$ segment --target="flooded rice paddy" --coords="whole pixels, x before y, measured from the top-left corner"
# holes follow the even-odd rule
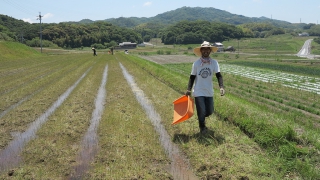
[[[1,90],[3,99],[10,97],[7,103],[3,103],[0,113],[1,123],[5,125],[0,131],[6,137],[1,139],[0,162],[0,171],[9,170],[0,175],[6,179],[59,179],[87,179],[96,177],[92,179],[113,179],[115,175],[124,179],[211,179],[215,177],[229,179],[243,179],[240,177],[250,177],[255,170],[258,178],[261,173],[275,174],[272,167],[256,160],[256,154],[260,149],[251,148],[247,143],[252,141],[246,139],[240,142],[238,138],[230,140],[227,132],[234,132],[234,128],[226,129],[222,121],[217,124],[211,124],[214,130],[227,135],[224,142],[216,142],[217,139],[198,139],[198,130],[195,121],[175,127],[170,126],[170,99],[176,95],[176,91],[166,92],[167,84],[159,86],[153,82],[147,73],[141,73],[125,59],[118,59],[112,63],[113,58],[95,59],[91,57],[82,62],[89,63],[83,66],[76,62],[65,69],[57,71],[52,75],[50,69],[42,73],[40,78],[33,76],[30,72],[24,74],[30,76],[25,82],[19,81],[19,86],[12,81],[14,77],[9,80],[1,80],[7,84]],[[254,72],[228,67],[221,64],[222,70],[238,73],[237,75],[253,78],[260,77],[260,81],[272,82],[271,78],[280,77],[277,82],[287,81],[282,84],[299,83],[304,86],[312,88],[319,83],[319,78],[307,79],[298,79],[281,74],[265,76],[266,72]],[[76,73],[65,74],[72,68],[77,69]],[[93,62],[101,61],[99,65],[89,68]],[[185,63],[186,59],[173,56],[180,61]],[[126,95],[131,95],[129,104]],[[165,97],[169,97],[163,102],[158,102]],[[241,158],[240,153],[245,154],[246,158]],[[53,65],[51,70],[60,69]],[[138,107],[139,113],[132,114]],[[183,153],[187,154],[190,159],[190,164],[188,159]],[[20,127],[11,129],[11,125]],[[177,141],[176,137],[181,137],[181,141]],[[144,123],[135,124],[136,120]],[[14,91],[20,91],[24,93],[19,94]],[[231,148],[240,144],[239,148]],[[36,107],[26,107],[34,104]],[[10,91],[5,92],[6,86]],[[190,73],[182,70],[186,75]],[[153,83],[157,87],[150,87]],[[190,62],[195,61],[193,56]],[[53,97],[52,92],[57,92]],[[242,160],[237,162],[237,157]],[[19,74],[19,78],[25,75]],[[117,80],[121,78],[121,84]],[[129,74],[127,68],[133,75]],[[232,171],[234,169],[240,172]]]
[[[0,171],[2,171],[10,169],[15,167],[19,165],[21,161],[20,153],[21,153],[25,144],[35,137],[36,132],[40,128],[42,124],[46,122],[48,118],[65,100],[76,87],[80,82],[87,74],[90,70],[92,68],[89,68],[77,81],[54,102],[52,106],[48,109],[39,117],[32,123],[30,125],[26,131],[17,136],[11,141],[7,147],[0,152]]]
[[[161,123],[161,118],[154,108],[152,104],[144,94],[142,90],[138,87],[133,78],[127,71],[124,66],[120,63],[121,68],[126,79],[135,95],[137,100],[143,108],[151,121],[153,125],[155,130],[158,132],[160,141],[167,154],[172,161],[171,166],[169,171],[175,179],[190,179],[188,180],[198,179],[193,173],[190,169],[189,164],[187,160],[180,152],[178,147],[172,142],[170,137],[165,128]]]
[[[99,125],[100,120],[103,113],[105,102],[106,92],[105,85],[106,87],[107,78],[108,66],[106,65],[104,70],[103,75],[102,81],[97,94],[95,101],[95,108],[92,114],[90,125],[87,131],[82,140],[81,148],[77,161],[81,163],[75,167],[75,172],[71,177],[70,179],[77,179],[83,176],[84,173],[88,170],[90,166],[90,162],[92,162],[98,150],[98,144],[97,129]]]
[[[186,138],[191,138],[187,141],[182,141],[182,148],[186,148],[187,151],[182,151],[183,149],[179,149],[177,141],[173,140],[171,134],[182,129],[167,128],[164,126],[167,121],[170,114],[163,115],[164,112],[158,111],[157,106],[160,110],[165,105],[162,101],[158,103],[157,98],[164,97],[161,93],[158,94],[149,92],[144,85],[152,83],[144,83],[143,79],[137,74],[137,77],[134,69],[128,69],[135,74],[133,75],[129,74],[126,68],[128,64],[121,61],[125,59],[118,59],[114,64],[109,64],[109,76],[108,73],[108,65],[105,61],[94,67],[99,67],[99,73],[90,68],[88,69],[91,65],[85,67],[80,71],[67,83],[62,83],[65,85],[62,91],[55,96],[47,97],[52,100],[46,104],[41,102],[37,108],[42,106],[43,108],[40,112],[34,113],[31,111],[26,113],[25,116],[20,116],[15,109],[25,105],[28,101],[34,99],[35,95],[42,91],[41,87],[45,87],[42,84],[36,87],[31,87],[35,90],[23,94],[7,103],[0,111],[0,118],[8,121],[2,121],[5,123],[12,119],[16,120],[16,122],[23,121],[25,117],[30,117],[31,113],[36,116],[29,119],[30,126],[27,127],[17,124],[21,126],[19,130],[10,130],[3,128],[2,129],[8,130],[1,133],[8,135],[9,138],[5,139],[7,146],[6,147],[2,146],[2,150],[0,150],[0,170],[2,171],[12,169],[15,171],[13,177],[9,177],[5,174],[1,177],[15,178],[17,179],[22,177],[26,174],[37,177],[46,177],[42,179],[49,179],[53,177],[60,179],[80,179],[86,177],[112,177],[113,173],[117,174],[117,176],[129,179],[134,179],[134,177],[148,179],[151,177],[171,177],[168,179],[190,179],[208,178],[225,173],[223,176],[229,178],[229,176],[224,172],[230,173],[230,170],[223,169],[226,163],[221,161],[221,167],[217,161],[221,153],[214,154],[213,150],[224,147],[227,148],[222,152],[229,153],[229,146],[224,146],[210,141],[207,143],[213,146],[209,148],[210,153],[204,153],[198,150],[193,152],[200,152],[198,157],[194,157],[191,153],[188,152],[188,145],[200,149],[207,145],[198,143],[194,144],[192,138],[197,136],[192,136],[186,135]],[[119,108],[115,111],[115,115],[111,115],[104,119],[104,111],[106,107],[111,109],[115,106],[108,106],[109,102],[120,100],[118,97],[127,96],[128,91],[131,96],[130,102],[134,102],[139,109],[139,115],[135,116],[132,120],[135,120],[143,116],[144,123],[147,118],[148,126],[148,130],[151,130],[155,138],[150,141],[158,143],[154,146],[147,147],[151,155],[149,156],[141,152],[148,152],[146,151],[140,151],[139,147],[141,147],[148,143],[143,144],[137,147],[131,146],[128,154],[123,153],[119,158],[114,156],[119,150],[128,152],[127,145],[116,146],[118,136],[120,135],[113,133],[118,131],[111,132],[106,134],[102,131],[103,136],[97,134],[97,129],[103,127],[114,128],[114,126],[108,127],[108,123],[112,122],[114,117],[116,122],[118,116],[117,111],[118,110],[124,114],[129,115],[131,114]],[[221,65],[223,72],[231,71],[238,75],[244,76],[267,82],[272,82],[271,78],[279,77],[277,81],[284,82],[283,84],[290,85],[290,83],[296,84],[300,84],[306,87],[318,89],[319,79],[317,78],[310,79],[302,77],[288,76],[285,74],[274,74],[267,72],[252,72],[251,69],[237,69],[237,67],[227,66]],[[115,89],[122,89],[124,93],[119,96],[116,93],[112,96],[113,87],[117,86],[119,76],[124,76],[126,80],[121,80],[125,85],[125,87]],[[125,169],[126,173],[121,171],[121,167],[129,167],[122,164],[125,163],[130,166],[131,162],[124,158],[134,158],[134,163],[138,163],[139,168],[129,170]],[[74,113],[82,114],[70,120],[71,121],[59,117],[64,117],[64,113]],[[76,131],[77,134],[73,136],[70,140],[56,143],[56,142]],[[41,151],[41,148],[51,150],[50,154],[51,158],[42,158],[47,155]],[[155,148],[161,153],[161,157],[154,160],[151,159],[155,156]],[[56,116],[59,110],[56,109],[59,107],[66,107],[67,110]],[[59,170],[55,170],[57,166],[56,162],[58,158],[66,164],[57,164],[61,167]],[[16,115],[12,118],[7,120],[6,117],[12,113],[9,111],[15,111]],[[46,174],[48,174],[46,170],[51,168],[54,169],[52,172],[57,174],[51,176]],[[33,86],[30,83],[34,81],[28,80],[20,86]],[[60,81],[55,77],[44,82],[50,90],[50,83],[46,83],[53,79],[53,80]],[[107,86],[111,90],[109,95],[111,100],[108,101],[107,93],[105,87]],[[76,103],[79,106],[74,106],[74,111],[66,111],[70,108],[68,107]],[[71,149],[57,153],[55,153],[61,150],[61,144],[64,143],[62,147]],[[142,81],[141,88],[136,84],[134,75],[136,77],[138,82]],[[229,159],[226,164],[234,165],[234,159]],[[51,138],[52,134],[59,135],[61,133],[62,137],[56,138]],[[115,143],[109,146],[110,140],[112,138],[116,138]],[[193,159],[190,159],[191,165],[183,152],[189,155]],[[31,162],[28,158],[40,159],[41,161]],[[62,133],[58,132],[55,128],[58,123]],[[137,136],[137,142],[143,141],[142,136]],[[109,82],[111,86],[106,85],[108,77],[112,77]],[[189,128],[187,134],[191,133],[196,129]],[[81,124],[76,130],[74,122]],[[208,158],[206,163],[201,161],[203,157]],[[131,128],[135,128],[129,121],[127,125]],[[127,101],[123,100],[124,106],[129,106],[132,104],[126,104]],[[82,104],[86,104],[86,108],[80,109]],[[132,142],[128,135],[126,141]],[[245,170],[248,175],[253,171]],[[234,153],[229,157],[233,157],[238,153]],[[153,165],[158,166],[155,168],[149,168]],[[116,77],[112,72],[118,72]],[[168,109],[163,110],[166,112],[171,112]],[[41,143],[47,141],[49,145]],[[68,151],[73,151],[69,154],[64,152]],[[86,95],[87,100],[81,95]],[[60,73],[61,76],[65,76],[64,73]],[[32,156],[26,153],[34,153]],[[248,157],[251,157],[252,153],[249,153]],[[49,168],[43,167],[49,164]],[[109,157],[108,151],[112,152]],[[212,157],[205,157],[207,154]],[[194,61],[194,56],[193,58],[189,61]],[[135,108],[132,112],[137,112]],[[15,122],[9,124],[16,125]],[[46,126],[46,122],[51,125]],[[40,137],[35,137],[37,133]],[[100,145],[99,144],[99,138],[101,138]],[[150,161],[154,161],[150,163],[144,161]],[[239,164],[236,169],[240,169]],[[47,120],[52,118],[54,121]],[[45,96],[43,101],[47,100]],[[60,123],[66,123],[65,126]],[[31,146],[27,144],[30,141]],[[247,159],[242,161],[246,163]],[[115,64],[115,68],[111,66]],[[99,80],[102,75],[101,82]],[[86,86],[82,86],[82,84],[86,84]],[[155,102],[152,98],[156,98]],[[59,118],[59,122],[55,120]],[[121,129],[125,131],[129,129]],[[6,140],[10,138],[14,140]],[[113,151],[117,151],[113,155]],[[35,168],[30,166],[38,166]],[[223,168],[220,172],[219,168]],[[159,176],[160,172],[163,176]],[[235,176],[239,177],[239,173]],[[65,129],[66,126],[70,129]],[[42,135],[41,131],[45,132]],[[120,142],[123,139],[119,138]],[[32,124],[30,120],[34,121]],[[50,132],[46,133],[48,129]],[[35,139],[38,141],[31,141]],[[128,157],[132,155],[135,157]],[[124,63],[123,66],[120,62]],[[162,88],[165,89],[166,85]],[[133,92],[134,96],[130,93]],[[218,147],[212,147],[215,145]],[[199,178],[195,174],[196,172]],[[15,119],[14,117],[19,117]],[[108,146],[108,148],[103,148]],[[55,155],[60,157],[53,156]]]
[[[171,162],[169,166],[165,169],[176,179],[198,179],[194,173],[192,172],[188,161],[186,157],[182,155],[177,145],[172,142],[170,137],[165,128],[161,123],[161,118],[141,89],[136,84],[133,77],[128,73],[124,66],[120,63],[121,68],[124,76],[136,97],[137,100],[142,107],[149,118],[159,136],[159,140]],[[38,130],[67,98],[78,85],[91,69],[91,67],[70,87],[41,115],[36,119],[30,125],[23,133],[13,132],[10,134],[15,138],[10,142],[9,142],[7,147],[0,151],[0,170],[1,172],[16,168],[23,162],[21,155],[25,145],[31,140],[35,138]],[[106,94],[107,94],[105,87],[107,82],[108,66],[106,64],[102,77],[101,83],[96,96],[95,103],[95,107],[92,113],[90,124],[81,141],[80,150],[76,160],[77,164],[73,168],[73,173],[69,175],[69,179],[78,179],[84,176],[86,172],[90,169],[90,163],[93,162],[95,156],[99,150],[97,131],[102,114],[105,107]],[[42,89],[40,89],[22,99],[18,102],[8,108],[0,114],[0,118],[6,115],[10,111],[14,109],[32,97]]]

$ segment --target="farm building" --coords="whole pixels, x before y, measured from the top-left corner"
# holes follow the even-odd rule
[[[224,51],[224,47],[223,44],[219,42],[214,42],[216,43],[211,44],[219,49],[218,50],[217,52],[218,52]]]
[[[137,43],[125,42],[121,42],[123,43],[119,43],[119,47],[122,48],[131,49],[129,48],[133,49],[131,48],[136,48],[137,47]]]
[[[309,34],[305,32],[297,34],[301,37],[304,36],[309,36]]]

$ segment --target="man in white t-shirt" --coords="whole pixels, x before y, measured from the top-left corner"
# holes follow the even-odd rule
[[[205,41],[200,46],[194,49],[194,53],[198,56],[201,56],[198,60],[193,63],[191,74],[190,76],[187,90],[186,95],[191,95],[191,90],[193,86],[193,95],[195,100],[200,131],[202,134],[207,132],[207,128],[205,124],[205,118],[209,116],[213,113],[214,109],[213,90],[213,84],[212,80],[214,74],[218,80],[218,82],[220,89],[220,93],[222,97],[225,93],[224,87],[223,85],[223,81],[218,62],[209,56],[211,52],[217,52],[217,47],[211,46],[209,42]],[[193,85],[194,83],[194,88]]]

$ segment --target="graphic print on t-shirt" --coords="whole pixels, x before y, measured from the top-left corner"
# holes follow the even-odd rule
[[[201,69],[198,75],[199,75],[203,78],[208,78],[206,77],[211,76],[212,73],[210,69],[211,68],[204,68],[202,69]]]

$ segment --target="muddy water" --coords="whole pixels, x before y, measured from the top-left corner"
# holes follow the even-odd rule
[[[25,144],[31,140],[32,139],[34,139],[37,131],[41,126],[42,124],[46,122],[48,118],[64,101],[70,94],[79,83],[87,74],[90,70],[92,68],[89,68],[74,84],[55,101],[51,107],[32,123],[31,124],[26,131],[20,134],[20,136],[15,137],[9,144],[6,148],[1,151],[0,152],[0,171],[2,171],[10,169],[15,167],[18,166],[22,159],[21,160],[20,154]]]
[[[97,94],[95,101],[95,108],[92,114],[91,121],[90,125],[85,135],[82,140],[81,148],[77,161],[79,164],[75,167],[75,171],[70,178],[71,179],[78,179],[82,177],[86,172],[89,168],[90,164],[93,160],[98,150],[97,130],[101,117],[103,113],[105,102],[106,92],[105,88],[107,79],[107,75],[108,67],[106,64],[103,74],[103,76],[102,81]]]
[[[124,75],[126,79],[137,99],[140,104],[146,112],[153,125],[155,129],[160,135],[160,141],[167,154],[172,162],[169,171],[175,179],[188,180],[193,180],[198,179],[192,171],[190,170],[188,161],[180,152],[178,147],[173,143],[172,144],[171,138],[167,132],[165,128],[161,123],[161,118],[159,114],[155,110],[150,102],[144,94],[142,90],[138,87],[133,78],[127,71],[124,66],[120,63],[121,68]]]

